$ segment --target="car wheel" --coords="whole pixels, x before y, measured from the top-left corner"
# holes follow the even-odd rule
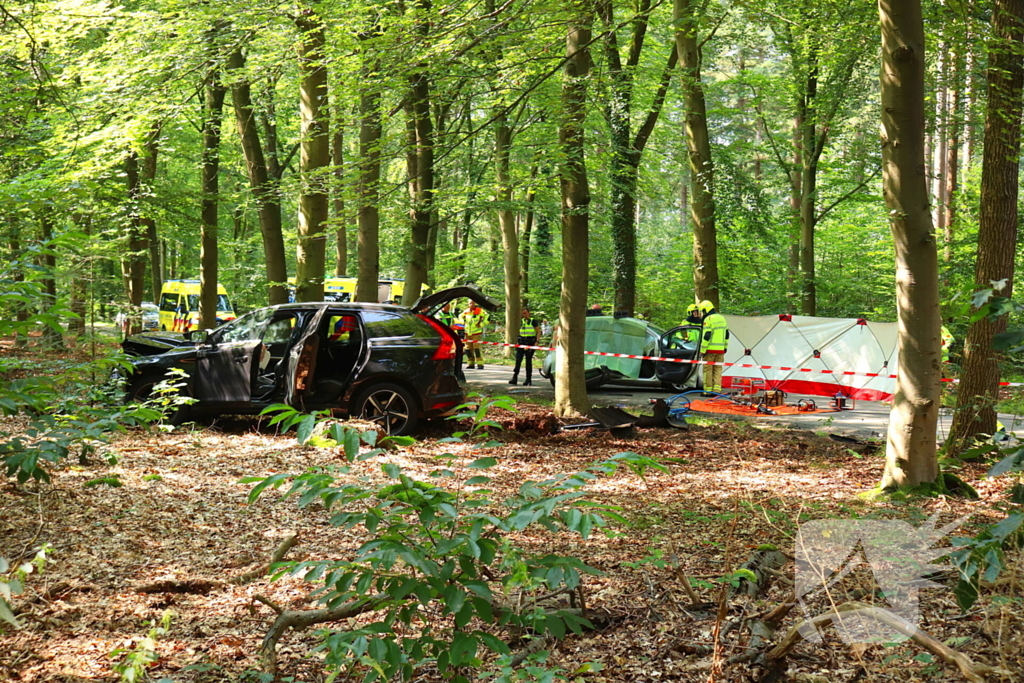
[[[396,384],[385,383],[372,386],[359,397],[355,403],[354,416],[376,424],[383,428],[386,434],[396,436],[409,434],[416,428],[418,421],[416,400],[406,389]]]
[[[150,398],[154,387],[165,378],[149,374],[134,378],[130,383],[127,393],[127,402],[144,402]],[[165,423],[176,426],[192,420],[191,412],[188,405],[176,405],[165,414]]]

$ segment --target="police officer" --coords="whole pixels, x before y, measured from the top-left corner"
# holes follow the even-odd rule
[[[455,315],[451,309],[451,303],[449,302],[444,304],[436,316],[438,320],[447,326],[452,328],[455,323]]]
[[[532,360],[536,349],[525,349],[520,346],[536,346],[540,335],[540,321],[531,317],[529,309],[523,307],[521,325],[517,341],[513,378],[509,382],[510,386],[518,384],[518,377],[522,360],[525,358],[525,379],[523,386],[532,386]]]
[[[700,347],[700,352],[703,361],[707,362],[704,369],[704,393],[720,393],[722,389],[722,377],[724,366],[719,364],[723,362],[728,344],[728,327],[726,319],[716,311],[713,303],[707,300],[703,300],[697,305],[702,314],[703,330]]]

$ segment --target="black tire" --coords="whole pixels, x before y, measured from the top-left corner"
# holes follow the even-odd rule
[[[372,386],[360,394],[354,403],[353,417],[366,420],[381,426],[387,435],[402,436],[412,433],[418,425],[418,403],[411,393],[400,385],[389,383],[381,383]]]

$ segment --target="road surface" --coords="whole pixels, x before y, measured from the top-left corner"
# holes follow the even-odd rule
[[[879,402],[857,401],[853,410],[805,415],[740,417],[722,414],[722,418],[747,420],[815,431],[819,430],[865,440],[884,440],[888,426],[890,406]],[[485,365],[484,369],[464,370],[470,390],[489,396],[508,395],[514,398],[533,398],[544,401],[554,401],[554,391],[549,381],[539,376],[535,370],[532,387],[508,385],[513,371],[510,366]],[[606,386],[588,393],[594,406],[618,406],[635,415],[650,414],[652,399],[672,397],[673,393],[664,390],[621,386]],[[1009,432],[1024,431],[1024,416],[1000,415],[1000,420]],[[942,409],[937,432],[940,443],[944,440],[952,420],[950,409]],[[785,399],[789,405],[805,396],[791,394]],[[812,397],[819,406],[828,403],[828,398]]]

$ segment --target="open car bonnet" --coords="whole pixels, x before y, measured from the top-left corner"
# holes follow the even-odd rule
[[[122,349],[130,355],[153,355],[163,353],[172,349],[193,346],[194,344],[179,333],[161,331],[142,333],[130,336],[122,342]]]
[[[478,304],[485,310],[494,311],[499,308],[499,303],[488,297],[475,287],[467,286],[459,286],[441,290],[421,297],[408,308],[415,313],[429,314],[438,309],[446,303],[462,298],[467,298]]]

